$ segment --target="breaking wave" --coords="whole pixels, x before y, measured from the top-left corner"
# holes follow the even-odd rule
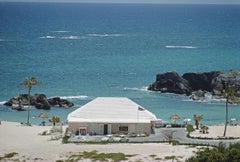
[[[103,34],[86,34],[90,37],[117,37],[124,36],[124,34],[109,34],[105,33]]]
[[[55,39],[57,37],[48,35],[47,36],[43,36],[39,38],[41,39]]]
[[[184,101],[197,102],[199,102],[209,104],[225,104],[226,100],[225,98],[216,98],[211,95],[213,94],[208,93],[207,92],[203,98],[199,100],[195,100],[188,98],[189,99],[184,99]]]
[[[69,31],[52,31],[50,32],[55,33],[57,34],[55,36],[53,35],[49,35],[38,37],[41,39],[59,39],[72,40],[83,39],[93,37],[117,37],[124,36],[124,34],[105,34],[107,33],[101,34],[90,34],[82,35],[78,36],[74,35],[63,36],[56,33],[65,33],[71,32]],[[0,39],[0,41],[3,41],[3,39]]]
[[[148,87],[143,87],[139,88],[135,87],[131,88],[129,87],[125,87],[124,90],[129,91],[148,91]]]
[[[199,47],[194,46],[178,46],[168,45],[164,47],[168,48],[181,49],[195,49]]]
[[[60,96],[61,99],[86,99],[90,98],[87,96],[82,95],[78,96]]]
[[[86,37],[82,36],[74,36],[73,35],[69,36],[59,37],[61,39],[68,39],[72,40],[83,39]]]
[[[55,30],[57,31],[52,31],[50,32],[57,33],[67,33],[71,31],[59,30]]]
[[[0,105],[4,105],[6,102],[7,101],[0,101]]]

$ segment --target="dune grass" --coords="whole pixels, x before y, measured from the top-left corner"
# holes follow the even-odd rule
[[[8,153],[3,156],[0,156],[0,161],[3,160],[9,159],[13,157],[19,153],[13,152],[12,153]]]
[[[95,150],[93,151],[88,152],[86,151],[75,154],[70,155],[66,160],[63,161],[70,162],[72,162],[81,160],[86,159],[91,159],[93,161],[107,161],[112,160],[110,161],[116,162],[126,160],[128,160],[128,157],[132,157],[136,155],[126,155],[122,153],[99,153]],[[57,160],[57,162],[61,162],[62,160]]]

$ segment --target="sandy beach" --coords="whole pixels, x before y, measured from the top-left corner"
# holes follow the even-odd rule
[[[71,143],[67,144],[62,144],[62,140],[51,140],[52,135],[46,135],[44,136],[39,134],[45,131],[49,131],[53,126],[24,126],[19,123],[13,122],[2,121],[0,127],[0,141],[1,145],[0,150],[0,157],[3,157],[5,154],[14,152],[19,153],[10,159],[12,160],[17,159],[21,161],[48,161],[50,162],[58,160],[65,160],[72,154],[86,151],[88,152],[96,150],[99,153],[117,153],[121,152],[127,155],[136,155],[132,157],[129,157],[127,161],[159,161],[159,159],[166,161],[173,161],[171,160],[165,160],[166,157],[175,156],[178,161],[183,161],[195,153],[192,153],[198,149],[183,145],[177,146],[173,146],[167,143],[153,143],[135,144],[131,143],[101,144],[75,144]],[[207,134],[203,134],[198,131],[191,133],[191,136],[200,137],[205,137],[214,138],[221,137],[223,133],[224,126],[222,125],[220,126],[210,126]],[[228,126],[227,137],[240,137],[240,126]],[[64,131],[67,126],[63,126]]]
[[[224,125],[219,125],[215,126],[208,126],[209,130],[208,128],[208,133],[206,133],[204,134],[199,132],[199,130],[196,130],[193,132],[191,134],[192,137],[213,138],[222,138],[223,136],[224,129]],[[226,134],[226,138],[231,138],[229,137],[235,138],[239,138],[240,136],[240,127],[239,125],[235,126],[228,125],[227,128]]]
[[[95,150],[101,153],[118,153],[120,152],[129,155],[136,155],[127,159],[127,161],[159,161],[155,159],[163,159],[169,156],[176,156],[179,161],[184,161],[188,157],[190,157],[197,148],[191,148],[188,146],[173,146],[169,144],[165,143],[156,143],[134,144],[127,143],[121,144],[62,144],[62,140],[52,140],[50,135],[43,136],[38,134],[47,130],[48,132],[51,128],[51,126],[24,126],[19,123],[2,121],[0,127],[0,141],[1,145],[0,150],[0,156],[4,156],[5,154],[14,152],[19,153],[11,159],[17,159],[21,161],[48,161],[50,162],[58,160],[63,160],[67,158],[71,153],[76,153],[86,151],[91,151]]]

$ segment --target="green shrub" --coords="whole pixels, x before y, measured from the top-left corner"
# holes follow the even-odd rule
[[[195,131],[195,130],[192,125],[188,124],[186,127],[187,132],[189,133]]]
[[[11,158],[19,153],[13,152],[11,153],[6,154],[2,157],[0,157],[0,160],[3,160],[7,158]]]
[[[62,138],[62,143],[66,144],[67,142],[68,144],[69,137],[65,136]]]
[[[240,143],[232,144],[229,145],[229,147],[227,147],[222,143],[220,142],[218,146],[214,148],[210,149],[209,147],[199,151],[195,153],[197,154],[193,156],[186,160],[186,162],[239,162],[240,160]]]

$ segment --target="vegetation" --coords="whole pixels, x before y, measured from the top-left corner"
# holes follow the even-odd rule
[[[187,132],[190,133],[194,131],[195,130],[192,125],[188,124],[186,127]]]
[[[77,161],[87,159],[91,159],[93,161],[110,161],[108,160],[116,162],[120,161],[127,160],[128,157],[131,157],[135,155],[126,155],[122,153],[99,153],[95,150],[90,152],[85,151],[81,153],[72,155],[66,160],[65,160],[66,162]],[[59,162],[62,160],[58,160]]]
[[[59,116],[53,116],[50,120],[49,118],[49,122],[52,122],[53,124],[54,127],[56,124],[56,123],[60,123],[60,121],[61,121]]]
[[[199,129],[199,124],[202,119],[203,119],[203,115],[197,115],[195,113],[193,118],[195,122],[196,129]]]
[[[0,157],[0,161],[8,159],[13,157],[19,153],[13,152],[11,153],[6,154],[2,157],[1,155]]]
[[[29,118],[30,120],[30,93],[33,86],[40,84],[40,82],[36,77],[32,77],[30,78],[26,78],[20,85],[28,88],[28,104],[29,104],[28,108],[28,112],[27,125],[30,125]]]
[[[208,126],[202,125],[200,127],[203,134],[208,133],[208,129],[210,128],[206,127]]]
[[[230,101],[234,102],[235,97],[236,93],[236,89],[237,90],[235,86],[226,84],[225,86],[224,84],[223,91],[224,96],[226,99],[226,109],[225,124],[223,136],[226,136],[227,127],[228,123],[228,104]]]
[[[68,141],[70,137],[64,136],[62,139],[62,143],[65,144],[70,142]]]
[[[176,156],[172,155],[174,156],[167,156],[163,159],[168,160],[172,160],[176,159]]]
[[[193,156],[186,160],[186,162],[239,162],[240,160],[240,143],[230,144],[229,147],[226,147],[223,143],[219,143],[219,145],[218,146],[211,149],[212,148],[208,148],[210,147],[198,151],[195,156]]]

